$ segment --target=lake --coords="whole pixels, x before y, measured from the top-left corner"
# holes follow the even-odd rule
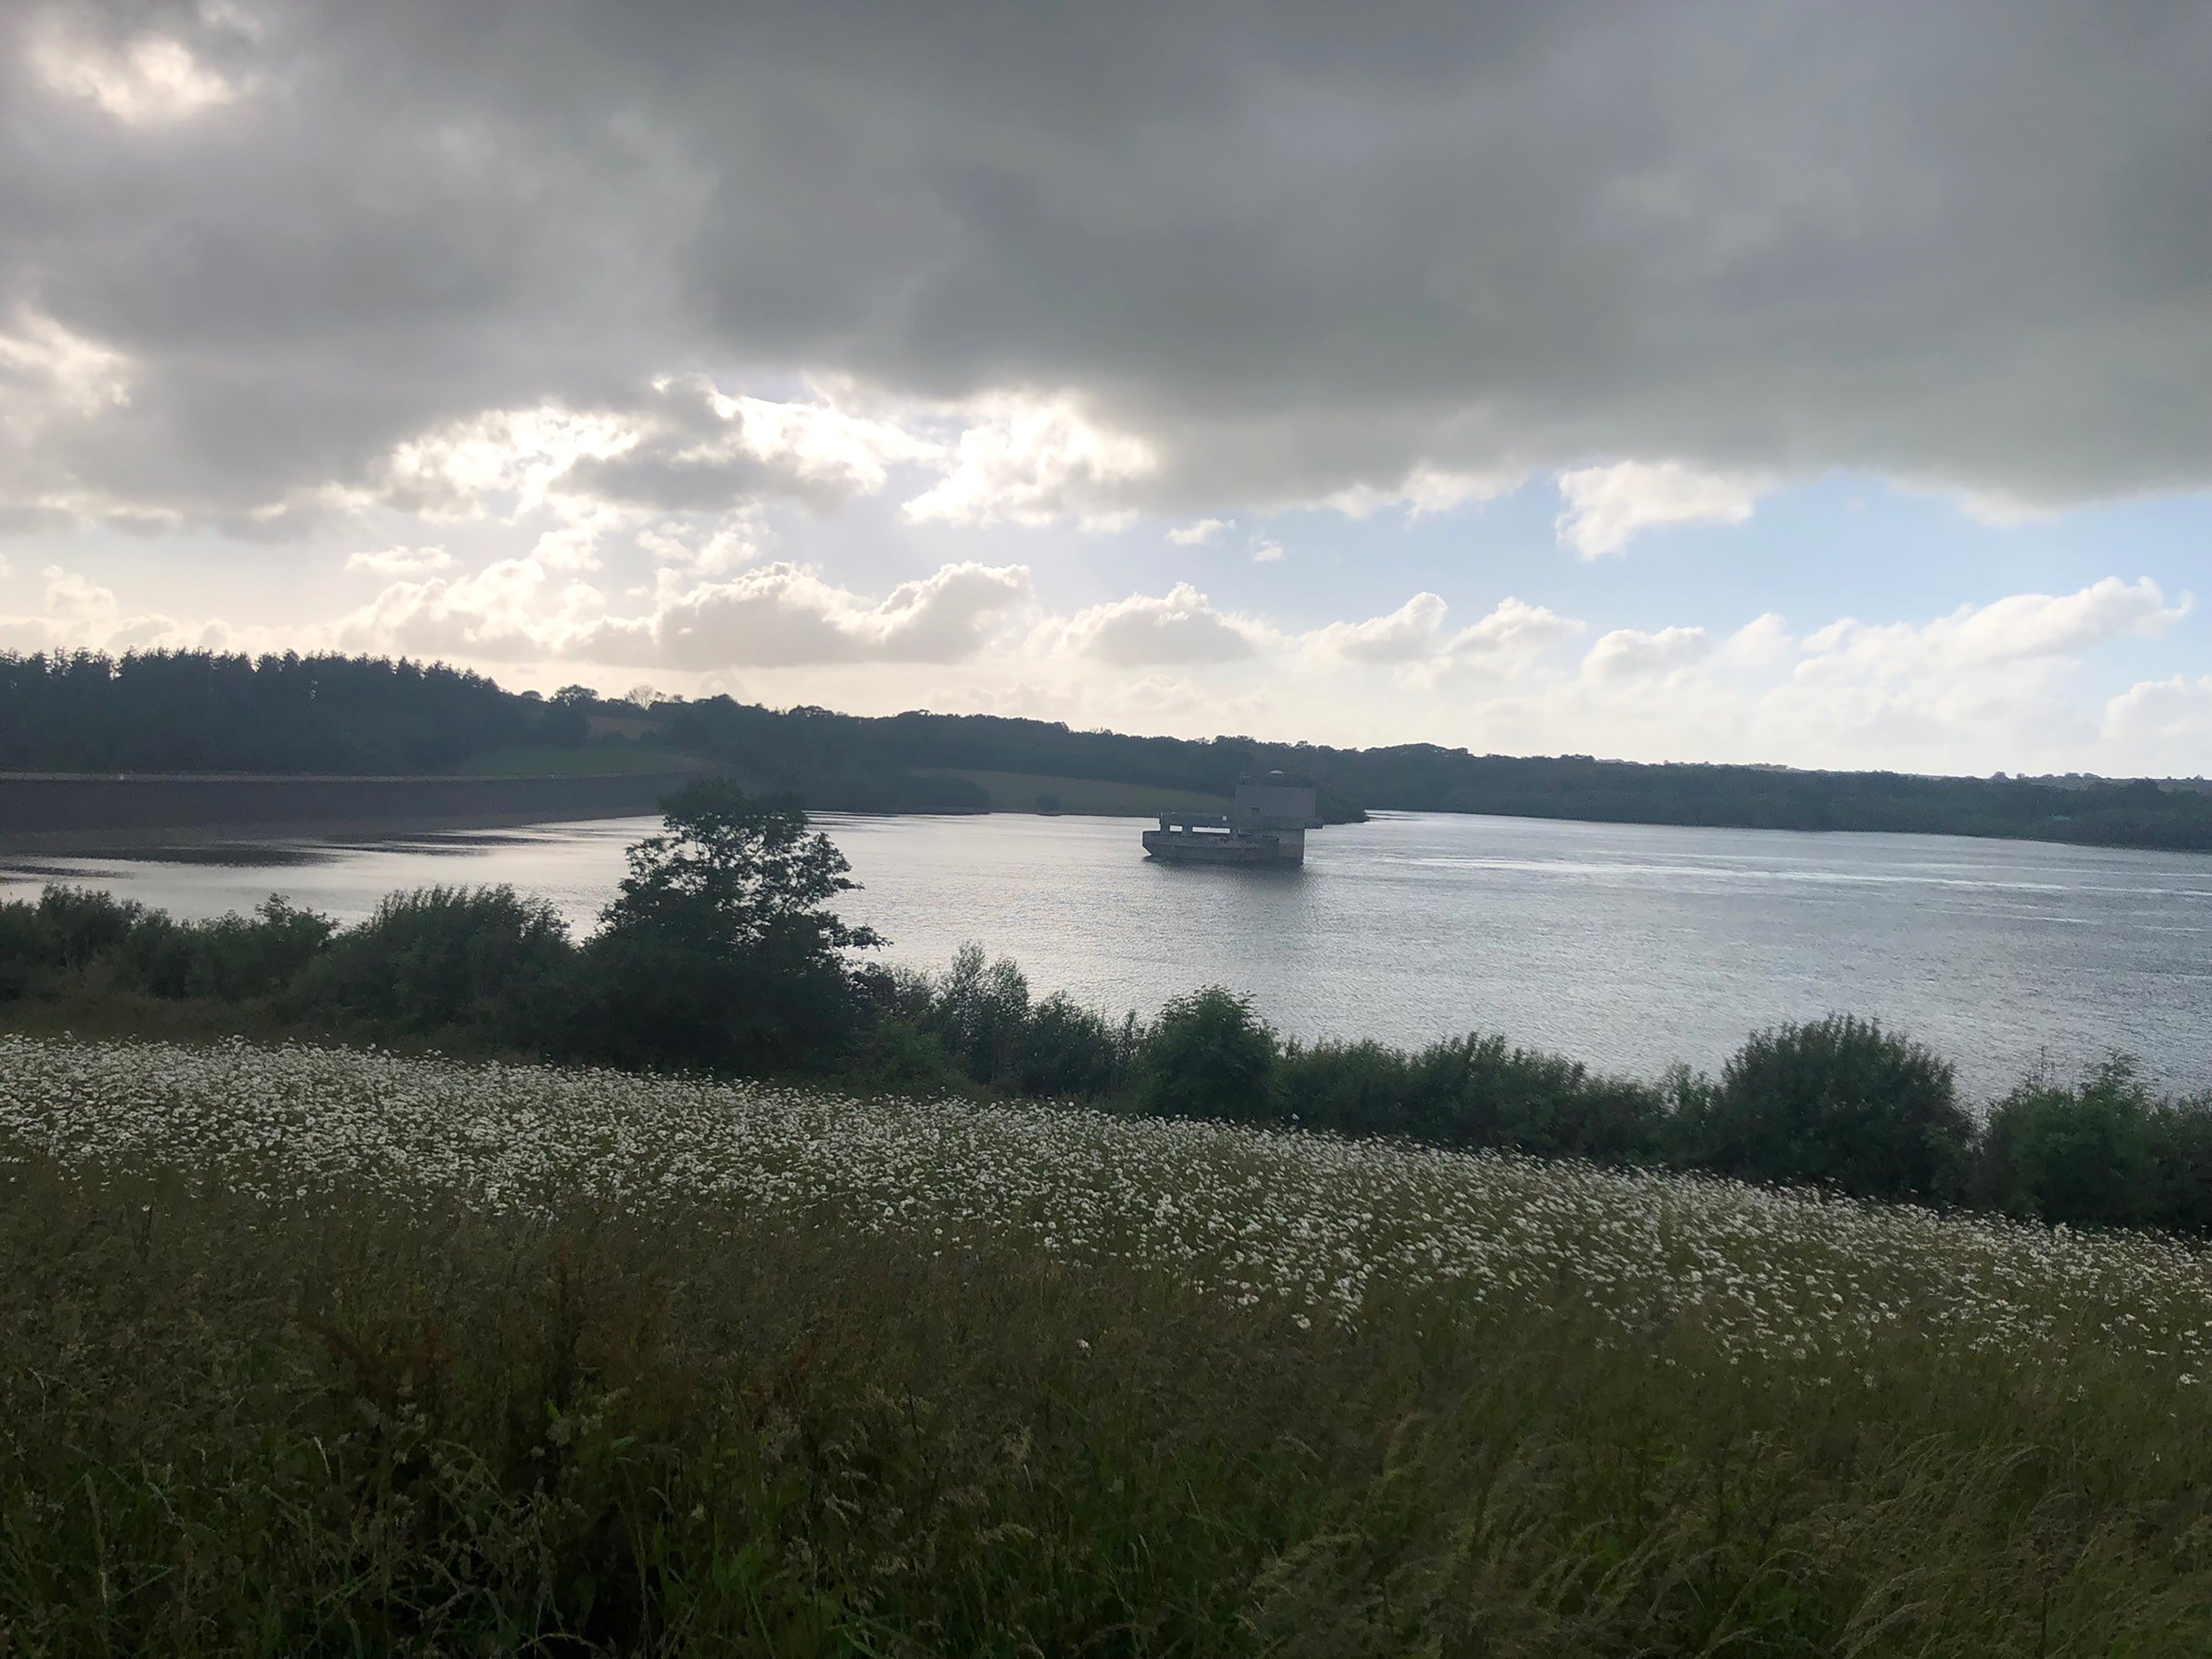
[[[2212,858],[1919,836],[1826,835],[1382,813],[1370,823],[1311,833],[1307,866],[1295,872],[1173,867],[1141,856],[1137,820],[1015,816],[823,819],[865,885],[841,908],[890,938],[887,959],[934,968],[969,939],[1019,960],[1038,994],[1059,989],[1118,1014],[1212,981],[1248,993],[1276,1025],[1296,1036],[1367,1036],[1406,1045],[1477,1027],[1612,1069],[1650,1076],[1677,1060],[1714,1069],[1753,1027],[1838,1010],[1872,1015],[1912,1032],[1954,1060],[1970,1092],[2000,1092],[2045,1053],[2063,1066],[2122,1048],[2170,1086],[2212,1087]],[[139,859],[19,859],[0,868],[16,894],[51,879],[85,882],[193,917],[251,907],[272,890],[345,919],[363,915],[386,890],[434,883],[507,882],[546,896],[583,928],[613,890],[625,845],[654,826],[635,818],[349,847],[300,844]]]

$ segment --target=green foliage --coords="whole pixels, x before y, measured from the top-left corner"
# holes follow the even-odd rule
[[[726,778],[691,783],[665,803],[665,830],[629,848],[628,873],[585,951],[586,999],[574,1034],[586,1052],[623,1062],[757,1070],[801,1064],[851,1037],[862,1010],[843,953],[879,943],[870,929],[845,926],[826,905],[852,886],[845,858],[792,801],[753,799]]]
[[[563,1012],[560,1005],[576,957],[565,923],[550,905],[502,885],[470,889],[440,886],[386,896],[369,919],[338,934],[302,978],[299,994],[302,1004],[408,1036],[471,1031],[495,1044],[533,1048]]]
[[[1138,1072],[1138,1097],[1144,1109],[1159,1115],[1249,1121],[1273,1117],[1271,1086],[1279,1054],[1274,1033],[1255,1012],[1249,1000],[1220,987],[1208,987],[1167,1003],[1149,1032]]]
[[[1495,1148],[1613,1163],[1656,1161],[1663,1152],[1669,1109],[1663,1094],[1646,1085],[1592,1076],[1580,1063],[1510,1046],[1502,1036],[1474,1034],[1431,1044],[1412,1054],[1368,1042],[1291,1047],[1276,1073],[1276,1098],[1279,1116],[1350,1134],[1397,1134],[1462,1148]]]
[[[295,908],[274,895],[249,918],[232,915],[204,922],[178,922],[165,914],[96,890],[52,884],[34,904],[15,902],[0,904],[0,995],[21,996],[55,981],[101,981],[114,987],[165,999],[199,998],[235,1002],[272,996],[296,979],[321,952],[334,930],[328,918]]]
[[[1918,1043],[1887,1033],[1875,1021],[1832,1016],[1754,1034],[1731,1060],[1685,1133],[1690,1156],[1702,1167],[1758,1180],[1824,1185],[1862,1197],[1942,1202],[1959,1196],[1973,1148],[1973,1121],[1957,1101],[1953,1068]]]
[[[1012,1074],[1017,1047],[1030,1018],[1030,994],[1026,978],[1014,962],[1003,957],[988,966],[981,945],[971,942],[960,947],[943,979],[934,985],[930,1019],[947,1053],[957,1058],[974,1081],[989,1085]]]
[[[0,767],[45,770],[218,770],[342,773],[439,771],[467,756],[520,743],[565,740],[542,730],[547,710],[532,700],[510,695],[484,677],[438,665],[331,655],[235,655],[193,651],[155,651],[112,657],[85,652],[24,656],[0,653]]]
[[[2026,1080],[1991,1108],[1975,1176],[1974,1198],[1985,1206],[2020,1217],[2091,1225],[2145,1225],[2198,1234],[2212,1233],[2212,1097],[2175,1101],[2154,1099],[2133,1061],[2118,1055],[2091,1067],[2070,1086],[2046,1071]]]
[[[878,994],[885,1012],[929,1033],[968,1083],[1037,1097],[1097,1097],[1119,1093],[1127,1086],[1145,1036],[1133,1013],[1117,1024],[1060,993],[1033,1003],[1026,977],[1010,957],[988,962],[981,945],[971,942],[960,947],[945,972],[938,977],[914,976],[894,992]]]
[[[1065,993],[1055,993],[1034,1005],[1012,1047],[1012,1082],[1021,1093],[1033,1097],[1092,1098],[1123,1093],[1129,1086],[1145,1035],[1133,1012],[1117,1024],[1076,1003]]]

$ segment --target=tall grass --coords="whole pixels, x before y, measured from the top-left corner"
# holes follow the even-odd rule
[[[14,1042],[0,1045],[0,1621],[9,1653],[1386,1654],[2200,1654],[2212,1635],[2211,1276],[2197,1250],[2134,1234],[2096,1238],[1671,1176],[1082,1113],[865,1102],[821,1093],[294,1050]]]

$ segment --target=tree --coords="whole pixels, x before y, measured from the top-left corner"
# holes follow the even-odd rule
[[[1244,999],[1221,987],[1208,987],[1167,1003],[1148,1036],[1141,1061],[1140,1095],[1146,1109],[1160,1115],[1251,1121],[1270,1116],[1270,1087],[1279,1053],[1274,1034]]]
[[[1832,1015],[1821,1020],[1754,1033],[1729,1062],[1718,1086],[1684,1126],[1698,1162],[1722,1172],[1756,1180],[1826,1185],[1856,1196],[1901,1200],[1946,1200],[1959,1196],[1975,1136],[1972,1121],[1957,1101],[1953,1068],[1920,1044],[1885,1031],[1876,1021]]]
[[[720,1069],[771,1069],[814,1060],[854,1029],[860,1007],[846,952],[881,944],[872,929],[848,926],[826,907],[838,894],[855,889],[846,859],[789,799],[755,799],[726,778],[691,783],[664,803],[663,830],[629,848],[627,872],[587,951],[586,970],[599,1046],[611,1058],[633,1063],[697,1064]]]

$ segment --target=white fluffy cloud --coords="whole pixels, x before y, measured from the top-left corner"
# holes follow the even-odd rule
[[[397,546],[380,550],[357,552],[348,556],[345,564],[346,570],[388,577],[422,575],[452,568],[453,558],[441,546]]]
[[[1317,652],[1347,662],[1376,665],[1394,665],[1424,659],[1441,653],[1442,626],[1448,607],[1442,597],[1426,591],[1416,593],[1395,611],[1354,623],[1332,623],[1310,636]]]
[[[1179,546],[1193,546],[1206,544],[1228,530],[1234,528],[1235,520],[1214,517],[1207,517],[1168,530],[1167,539],[1170,544]]]
[[[1623,551],[1635,537],[1650,529],[1700,524],[1734,525],[1748,520],[1765,486],[1759,479],[1699,471],[1678,461],[1656,462],[1627,461],[1610,465],[1572,470],[1559,474],[1559,488],[1564,507],[1556,524],[1559,539],[1586,561]]]
[[[1708,633],[1703,628],[1674,626],[1651,632],[1626,629],[1610,630],[1595,642],[1582,664],[1584,678],[1601,683],[1620,682],[1666,674],[1698,662],[1711,654],[1714,647]]]
[[[1271,631],[1246,619],[1215,611],[1206,596],[1186,582],[1161,597],[1140,595],[1081,611],[1055,629],[1065,649],[1076,655],[1121,668],[1161,665],[1191,666],[1218,664],[1253,657],[1272,636]]]
[[[2154,636],[2186,615],[2187,603],[2168,605],[2160,587],[2146,577],[2130,584],[2109,576],[2069,595],[2022,593],[1979,606],[1968,605],[1926,624],[1869,624],[1845,617],[1806,637],[1800,678],[1885,678],[1930,672],[1969,672],[2066,656],[2124,636]]]
[[[790,563],[770,564],[725,581],[686,581],[675,571],[665,571],[649,610],[631,615],[614,612],[597,590],[573,581],[551,593],[548,572],[532,560],[502,561],[471,577],[396,583],[338,626],[337,638],[351,648],[665,668],[688,672],[871,662],[951,663],[973,657],[994,629],[1032,604],[1028,569],[957,562],[871,600]]]
[[[2199,761],[2190,775],[2202,775],[2212,757],[2212,675],[2197,677],[2178,676],[2165,680],[2140,682],[2107,702],[2104,720],[2105,736],[2132,751],[2171,754],[2184,747],[2195,752]]]
[[[1364,482],[1331,493],[1323,503],[1357,520],[1388,509],[1402,508],[1416,517],[1448,512],[1468,503],[1491,500],[1510,492],[1525,476],[1517,470],[1465,471],[1436,467],[1425,463],[1417,465],[1394,484],[1378,485]]]
[[[1448,635],[1443,624],[1448,607],[1441,596],[1426,591],[1416,594],[1395,611],[1359,623],[1328,624],[1304,637],[1317,654],[1350,663],[1392,665],[1460,662],[1504,672],[1526,666],[1545,650],[1583,630],[1583,623],[1510,596],[1470,626]]]
[[[1121,488],[1156,471],[1159,459],[1152,447],[1140,437],[1112,429],[1089,416],[1073,396],[1046,398],[1001,393],[979,399],[972,407],[973,421],[954,443],[948,468],[938,483],[905,503],[902,513],[910,522],[981,526],[1004,520],[1036,526],[1067,516],[1100,528],[1127,523],[1132,513]]]
[[[880,600],[871,602],[788,564],[772,564],[728,581],[665,592],[650,617],[605,622],[565,641],[566,654],[597,661],[697,670],[873,661],[947,664],[968,659],[980,649],[992,629],[1031,602],[1030,573],[1022,567],[993,568],[971,562],[945,566],[927,580],[901,585]]]

